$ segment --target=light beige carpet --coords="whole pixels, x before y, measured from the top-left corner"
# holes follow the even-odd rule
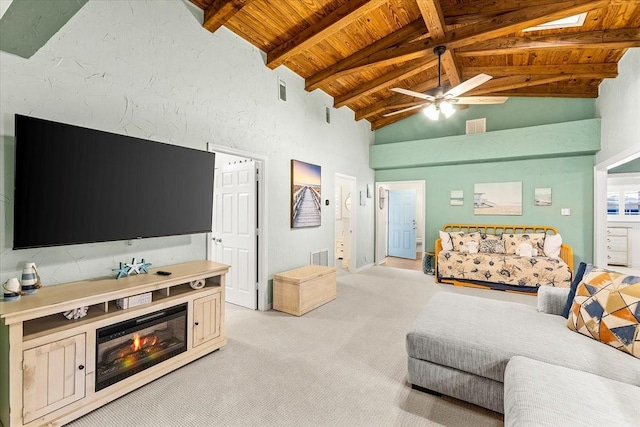
[[[228,342],[227,346],[123,397],[73,422],[73,426],[320,426],[501,426],[503,417],[499,414],[447,397],[438,397],[412,390],[406,380],[405,334],[416,315],[435,292],[455,292],[536,305],[535,297],[435,284],[433,278],[420,272],[391,268],[373,267],[357,274],[339,273],[337,299],[301,317],[297,317],[274,311],[266,312],[251,311],[227,304],[226,315]]]

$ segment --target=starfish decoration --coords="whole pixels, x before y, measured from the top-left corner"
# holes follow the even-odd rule
[[[151,263],[146,263],[144,259],[143,258],[140,264],[140,273],[148,273],[148,267],[152,265]]]
[[[112,271],[117,271],[118,273],[116,277],[116,279],[118,279],[124,276],[128,276],[130,271],[128,265],[127,265],[122,262],[120,262],[119,265],[119,269],[112,269]]]
[[[134,258],[133,258],[131,263],[129,264],[125,264],[129,269],[129,274],[133,273],[134,272],[137,274],[141,273],[140,272],[140,267],[139,263],[136,263],[136,259]]]

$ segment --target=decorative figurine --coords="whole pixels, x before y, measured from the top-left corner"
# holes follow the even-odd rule
[[[136,262],[136,258],[133,258],[131,263],[126,263],[120,262],[120,265],[118,269],[114,269],[111,271],[116,271],[117,273],[116,279],[120,279],[121,277],[128,276],[133,273],[138,274],[148,274],[148,267],[152,265],[151,263],[147,263],[144,259],[139,263]]]

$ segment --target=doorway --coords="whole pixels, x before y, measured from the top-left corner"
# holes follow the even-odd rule
[[[335,195],[334,202],[335,206],[334,251],[335,265],[339,270],[344,269],[350,272],[356,272],[356,227],[357,207],[359,202],[359,198],[356,194],[357,189],[356,182],[356,178],[352,176],[336,173],[334,183],[334,189]]]
[[[214,202],[213,210],[214,214],[212,232],[207,235],[207,259],[231,266],[225,280],[225,296],[226,302],[252,309],[265,310],[269,309],[266,292],[266,245],[267,233],[264,196],[266,186],[265,179],[266,160],[248,153],[208,144],[208,151],[215,153]]]
[[[608,171],[612,169],[631,162],[640,158],[640,144],[636,144],[615,156],[600,163],[594,167],[594,264],[600,266],[607,266],[607,229],[609,225],[607,213],[607,183],[609,175]]]
[[[383,265],[407,269],[421,270],[422,255],[424,248],[426,220],[425,211],[425,181],[395,181],[393,182],[376,182],[375,219],[375,259],[376,265]],[[391,192],[398,192],[402,194],[406,189],[415,192],[415,245],[412,244],[413,252],[413,259],[395,257],[389,252],[390,246],[389,234],[391,230],[390,226],[391,218],[390,200]],[[413,226],[413,217],[410,221]]]

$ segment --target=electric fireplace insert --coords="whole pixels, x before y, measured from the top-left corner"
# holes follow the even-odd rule
[[[187,303],[105,327],[97,330],[96,343],[96,379],[95,390],[98,391],[118,382],[141,371],[186,351],[186,335]]]

